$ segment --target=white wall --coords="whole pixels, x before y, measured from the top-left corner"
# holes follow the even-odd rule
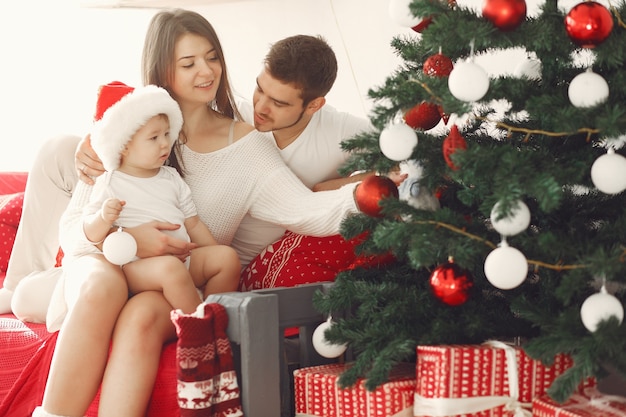
[[[140,55],[147,25],[156,10],[119,8],[109,9],[80,7],[81,0],[16,0],[3,3],[0,13],[0,50],[2,57],[0,76],[0,125],[4,127],[0,160],[0,170],[29,170],[34,152],[41,142],[54,135],[63,133],[86,134],[90,126],[98,85],[118,79],[132,85],[140,85]],[[342,110],[366,117],[372,105],[366,97],[367,89],[381,84],[400,62],[389,45],[395,35],[420,36],[390,20],[388,10],[389,0],[206,0],[205,6],[195,6],[202,0],[193,0],[191,8],[205,15],[216,29],[223,43],[232,83],[239,94],[250,98],[265,53],[271,43],[286,36],[300,33],[324,36],[336,52],[339,63],[338,79],[328,98],[329,103]],[[519,50],[505,52],[479,61],[490,74],[512,72],[524,56]],[[457,4],[472,7],[480,14],[481,0],[458,0]],[[529,15],[536,13],[542,0],[528,0]],[[563,0],[563,9],[571,8],[579,0]],[[172,0],[171,4],[180,4],[190,0]]]
[[[120,80],[132,85],[140,85],[140,57],[145,31],[155,9],[101,9],[80,7],[77,0],[22,0],[3,4],[0,14],[0,50],[3,56],[0,83],[0,125],[4,126],[2,149],[0,153],[0,170],[29,170],[36,147],[53,135],[65,133],[85,135],[91,122],[98,85],[114,80]],[[399,63],[388,44],[394,35],[412,32],[390,21],[387,11],[388,0],[264,0],[214,1],[205,6],[190,7],[206,16],[215,27],[222,41],[233,86],[243,96],[250,97],[265,53],[271,43],[283,37],[299,33],[324,35],[337,54],[340,68],[337,83],[329,95],[328,101],[339,109],[366,116],[371,105],[365,96],[369,88],[382,82]]]

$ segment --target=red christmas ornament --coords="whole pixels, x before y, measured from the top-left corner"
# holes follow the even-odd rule
[[[439,77],[443,77],[448,76],[451,72],[453,68],[453,64],[452,60],[448,57],[440,53],[433,55],[426,59],[423,66],[423,70],[424,74],[431,76]]]
[[[468,271],[461,268],[455,264],[452,258],[449,258],[448,262],[437,267],[430,276],[430,285],[436,298],[448,305],[453,306],[457,306],[463,304],[469,299],[470,291],[473,286],[473,279],[471,275]]]
[[[443,106],[438,106],[439,113],[441,117],[441,118],[444,122],[445,125],[447,125],[449,120],[449,115],[445,113]]]
[[[356,256],[351,264],[347,268],[347,270],[352,270],[358,268],[363,268],[365,269],[382,267],[396,261],[396,259],[392,252],[373,255],[360,255]],[[355,237],[347,241],[354,246],[362,244],[369,236],[369,231],[366,231]]]
[[[453,125],[448,136],[444,140],[442,145],[442,149],[443,155],[447,165],[453,170],[457,170],[459,168],[452,162],[451,155],[459,149],[467,149],[467,143],[464,138],[460,133],[457,126]]]
[[[396,258],[391,252],[377,255],[359,255],[346,269],[351,270],[358,268],[362,268],[366,269],[382,267],[391,263],[395,262]]]
[[[355,199],[359,209],[363,213],[373,217],[381,217],[379,202],[384,198],[399,198],[399,192],[395,183],[389,177],[374,175],[370,175],[357,186],[355,193]]]
[[[415,32],[420,33],[428,27],[433,20],[433,16],[427,16],[422,19],[419,23],[412,27],[412,28]],[[456,0],[448,0],[447,2],[449,7],[452,8],[456,6]]]
[[[482,11],[483,17],[492,22],[496,27],[502,31],[511,31],[518,27],[524,20],[526,18],[527,8],[525,0],[484,0]]]
[[[614,24],[612,15],[608,9],[601,4],[594,1],[586,1],[573,7],[565,18],[565,23],[566,31],[571,40],[578,45],[585,48],[593,48],[603,42],[610,34]]]
[[[441,119],[441,116],[438,105],[426,102],[418,104],[406,112],[404,116],[404,119],[407,125],[415,129],[429,130],[435,127]]]
[[[447,191],[448,186],[439,186],[435,191],[435,197],[439,200],[441,200],[444,195]]]
[[[433,19],[432,17],[425,17],[416,25],[411,28],[414,32],[420,33],[424,30],[429,26]]]

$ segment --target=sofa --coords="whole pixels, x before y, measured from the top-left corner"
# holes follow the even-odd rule
[[[243,411],[247,417],[293,416],[293,407],[290,369],[285,348],[295,344],[296,360],[291,360],[292,366],[307,366],[320,364],[328,361],[315,353],[311,341],[312,330],[325,319],[312,305],[313,292],[327,290],[329,283],[318,283],[292,288],[281,288],[211,295],[206,302],[216,302],[225,306],[229,318],[227,334],[232,346],[239,384]],[[41,402],[49,368],[58,333],[48,333],[45,324],[23,322],[11,314],[0,314],[0,414],[4,417],[28,417]],[[0,172],[0,285],[3,281],[20,217],[27,172]],[[177,397],[176,341],[164,346],[147,417],[175,417],[180,415]],[[299,335],[287,342],[284,338],[285,329],[299,328]],[[86,415],[96,417],[99,399],[97,395]]]

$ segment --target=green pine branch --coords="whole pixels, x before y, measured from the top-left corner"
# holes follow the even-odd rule
[[[345,141],[341,146],[352,154],[342,170],[344,174],[359,170],[387,173],[399,163],[384,156],[377,141],[381,131],[418,103],[426,101],[441,105],[447,115],[465,116],[459,128],[468,146],[451,154],[456,170],[446,164],[441,150],[448,130],[416,131],[418,142],[410,157],[424,168],[418,185],[437,194],[442,209],[431,211],[418,209],[403,201],[388,199],[381,201],[382,217],[374,218],[361,214],[350,216],[342,224],[341,233],[348,239],[367,233],[367,239],[356,248],[359,255],[393,254],[395,262],[377,267],[358,268],[340,273],[332,290],[315,298],[315,306],[323,312],[340,311],[348,312],[326,334],[331,342],[348,343],[357,355],[355,364],[339,381],[346,387],[365,376],[369,390],[381,384],[396,363],[415,359],[415,347],[419,344],[483,343],[487,339],[522,340],[528,354],[549,364],[556,353],[568,353],[574,360],[575,366],[556,380],[548,393],[561,402],[587,377],[602,377],[609,367],[626,375],[626,325],[614,319],[605,320],[593,334],[583,327],[579,309],[586,298],[598,291],[603,278],[621,303],[626,304],[626,192],[608,196],[595,189],[589,170],[596,159],[605,153],[606,142],[626,137],[626,51],[626,2],[613,3],[614,27],[610,37],[591,50],[579,48],[568,38],[564,25],[565,10],[561,10],[556,0],[545,1],[536,16],[529,17],[514,31],[502,32],[471,9],[434,0],[414,0],[410,7],[415,15],[434,19],[422,33],[394,38],[390,44],[403,62],[381,85],[370,88],[369,95],[376,103],[370,116],[376,130]],[[489,92],[477,103],[460,102],[449,90],[446,77],[432,77],[423,73],[424,60],[440,51],[455,62],[513,49],[541,62],[541,77],[533,80],[509,73],[490,78]],[[530,228],[506,240],[526,256],[530,273],[518,288],[500,291],[488,282],[484,270],[485,257],[500,243],[501,237],[491,226],[490,213],[496,202],[502,202],[502,215],[507,215],[513,202],[521,198],[531,210]],[[429,281],[432,271],[451,257],[474,281],[468,302],[451,308],[433,296]],[[608,82],[610,91],[607,101],[591,108],[576,108],[569,102],[568,84],[589,65]],[[615,151],[625,156],[626,145]]]

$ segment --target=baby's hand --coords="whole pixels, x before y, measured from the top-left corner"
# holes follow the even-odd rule
[[[109,198],[103,202],[101,210],[101,216],[104,221],[112,225],[116,222],[119,217],[123,207],[127,202],[114,198]]]

